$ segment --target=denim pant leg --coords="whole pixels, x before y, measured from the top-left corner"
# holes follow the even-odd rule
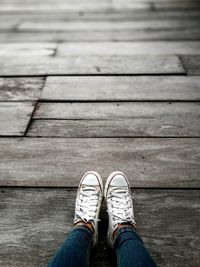
[[[118,230],[118,232],[114,242],[114,247],[116,251],[117,257],[117,266],[122,267],[156,267],[156,265],[146,249],[143,242],[139,236],[137,234],[134,229],[133,229],[129,227],[124,227]]]
[[[88,267],[89,265],[90,252],[92,245],[93,237],[92,233],[86,226],[82,225],[78,227],[73,229],[66,239],[64,243],[56,253],[55,255],[48,265],[48,267]]]

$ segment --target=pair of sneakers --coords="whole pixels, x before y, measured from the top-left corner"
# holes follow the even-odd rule
[[[76,201],[75,212],[74,225],[80,222],[91,223],[94,231],[94,236],[93,241],[94,247],[98,241],[98,228],[99,214],[104,195],[107,206],[107,210],[109,219],[108,234],[108,242],[111,247],[113,247],[113,234],[117,229],[119,225],[128,224],[135,226],[133,206],[129,183],[125,175],[121,172],[117,171],[110,174],[106,182],[104,192],[103,189],[103,184],[101,176],[97,172],[91,171],[85,174],[81,180],[78,189]]]

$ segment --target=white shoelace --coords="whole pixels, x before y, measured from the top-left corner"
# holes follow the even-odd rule
[[[131,204],[131,201],[129,193],[127,189],[117,188],[118,187],[114,188],[107,200],[107,202],[111,204],[111,209],[109,212],[107,209],[107,212],[113,216],[114,225],[114,229],[119,223],[123,223],[130,222],[135,224],[135,222],[133,216],[133,212]]]
[[[99,221],[99,219],[96,219],[96,214],[98,206],[99,197],[99,193],[96,189],[96,188],[88,186],[86,186],[81,188],[79,198],[77,202],[77,205],[76,214],[79,218],[85,222],[92,221]]]

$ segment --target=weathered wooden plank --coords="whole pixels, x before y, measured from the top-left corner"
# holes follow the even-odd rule
[[[38,9],[36,12],[26,13],[18,13],[16,18],[13,13],[1,13],[0,21],[5,22],[9,21],[20,22],[24,21],[29,22],[42,22],[53,21],[57,22],[62,21],[105,21],[126,21],[149,20],[156,20],[160,19],[165,20],[176,19],[180,20],[191,19],[199,19],[200,15],[200,10],[161,10],[154,12],[149,12],[149,10],[138,10],[134,11],[130,10],[122,11],[124,10],[119,10],[115,11],[111,10],[106,12],[102,12],[99,10],[96,12],[85,11],[79,12],[69,12],[65,11],[53,12],[42,12]]]
[[[198,1],[194,0],[157,0],[153,0],[152,3],[163,3],[163,1],[165,6],[167,2],[168,6],[170,4],[174,5],[174,1],[177,5],[178,3],[181,5],[192,4]],[[26,4],[30,3],[35,4],[40,4],[42,3],[38,0],[1,0],[2,5],[3,4],[7,4],[7,3],[11,4],[15,6],[18,3],[22,4],[26,3]],[[122,3],[126,4],[142,2],[142,3],[151,2],[148,0],[113,0],[112,3],[122,4]],[[77,0],[65,0],[67,1],[61,0],[48,0],[47,3],[50,4],[50,3],[55,5],[58,1],[59,4],[71,3],[75,3],[77,4],[80,2]],[[82,0],[82,3],[86,3],[86,4],[90,3],[94,2],[92,3],[99,2],[96,0]],[[102,3],[111,3],[111,1],[107,0],[102,0]]]
[[[137,136],[144,137],[180,137],[178,136],[187,137],[200,137],[199,120],[199,114],[197,119],[194,114],[195,120],[192,116],[192,122],[187,121],[191,116],[186,117],[178,122],[173,120],[173,122],[169,120],[164,121],[165,116],[162,121],[158,119],[160,118],[152,119],[148,118],[144,119],[139,118],[135,119],[117,120],[50,120],[34,120],[30,129],[28,136],[41,137],[65,137],[69,138],[74,137],[139,137]],[[181,113],[180,116],[172,117],[171,120],[176,118],[177,119],[181,118]],[[195,127],[190,131],[191,127]]]
[[[177,115],[178,116],[182,114],[182,118],[185,119],[185,116],[200,116],[199,102],[195,103],[188,103],[166,102],[162,103],[158,102],[153,102],[149,103],[143,102],[129,102],[131,103],[124,102],[120,103],[102,102],[98,102],[96,103],[39,103],[34,114],[33,119],[53,119],[76,120],[113,120],[136,119],[138,118],[143,119],[146,117],[152,118],[166,116],[172,117]]]
[[[60,56],[79,55],[109,55],[107,56],[114,55],[170,55],[174,54],[179,55],[196,55],[200,54],[200,41],[185,41],[169,42],[163,41],[161,42],[108,42],[102,43],[98,42],[86,43],[88,42],[70,43],[63,43],[59,44],[56,55]]]
[[[85,100],[106,101],[104,100],[115,101],[124,100],[128,101],[135,100],[143,101],[150,100],[200,100],[200,77],[167,76],[161,76],[157,77],[147,76],[131,77],[119,76],[107,77],[109,76],[100,77],[96,76],[90,77],[79,76],[81,77],[47,77],[46,83],[41,95],[41,99],[46,100],[66,100],[70,101],[74,100],[81,101]]]
[[[200,40],[200,30],[196,28],[192,29],[192,28],[184,29],[177,29],[145,30],[137,30],[103,31],[84,31],[86,32],[81,31],[53,32],[49,31],[41,32],[29,32],[31,31],[23,32],[0,32],[0,41],[3,42],[53,42],[70,41],[68,42],[76,41],[80,42],[81,41],[144,41],[151,40],[149,41],[155,40],[159,41],[163,40],[167,41],[188,40]]]
[[[74,212],[74,205],[76,194],[76,189],[72,190],[68,189],[26,189],[2,188],[0,192],[0,201],[1,207],[0,214],[1,218],[0,225],[0,262],[2,267],[35,266],[41,267],[46,265],[55,252],[62,243],[72,227]],[[200,207],[199,200],[199,190],[134,190],[133,194],[135,214],[136,218],[138,231],[155,260],[159,266],[192,267],[199,266],[200,262],[199,257],[199,243],[200,223],[198,212]],[[92,259],[94,266],[111,266],[111,257],[109,252],[106,248],[106,234],[108,222],[104,203],[101,213],[101,220],[99,224],[99,246]]]
[[[0,101],[19,101],[32,100],[36,100],[38,99],[42,89],[44,82],[44,78],[0,78]]]
[[[146,10],[150,9],[153,5],[157,10],[186,9],[199,9],[200,6],[198,1],[186,2],[182,1],[168,1],[164,2],[150,1],[145,2],[137,1],[107,1],[95,2],[91,1],[77,2],[74,5],[70,2],[57,1],[59,2],[51,2],[31,2],[31,5],[29,2],[25,2],[17,4],[9,3],[1,3],[0,8],[1,12],[31,12],[39,10],[42,11],[61,11],[65,10],[69,12],[69,11],[88,10],[102,10],[106,11],[111,9],[118,10],[122,9],[137,10],[146,9]]]
[[[199,187],[200,183],[199,179],[200,173],[200,139],[189,138],[152,138],[148,139],[138,138],[74,138],[30,138],[18,139],[5,138],[0,140],[0,186],[76,186],[80,176],[89,169],[93,169],[99,171],[102,175],[104,179],[112,171],[119,169],[127,173],[130,178],[131,186],[148,187]]]
[[[78,74],[164,74],[183,73],[185,72],[178,57],[174,56],[153,56],[149,55],[145,56],[141,55],[142,56],[71,56],[64,58],[54,57],[50,58],[44,57],[10,57],[8,61],[6,57],[0,58],[0,63],[1,67],[0,71],[0,75],[7,76],[13,75],[17,76],[34,75],[55,75]]]
[[[64,103],[46,104],[40,104],[34,117],[41,120],[34,120],[28,133],[29,136],[72,137],[133,137],[142,136],[146,137],[150,136],[165,137],[180,136],[189,137],[193,136],[200,137],[200,103],[113,103]]]
[[[102,1],[100,2],[88,2],[79,2],[75,4],[65,2],[57,3],[56,2],[50,3],[46,1],[47,2],[43,2],[33,3],[31,4],[26,2],[19,4],[12,4],[6,3],[0,4],[0,8],[1,12],[16,12],[14,13],[21,12],[36,12],[37,10],[49,12],[53,12],[66,11],[70,12],[86,10],[91,11],[99,11],[97,10],[106,11],[111,9],[118,10],[123,9],[127,10],[128,9],[135,10],[146,9],[146,10],[150,7],[149,3],[136,2],[132,2],[128,3],[125,6],[122,2],[116,3]]]
[[[31,102],[0,102],[0,135],[13,136],[11,135],[23,136],[24,133],[29,122],[32,112],[34,108],[34,104]]]
[[[16,43],[12,44],[8,43],[10,44],[0,44],[0,56],[14,57],[33,56],[52,56],[55,52],[55,50],[57,46],[55,43],[33,43],[35,44],[27,43]]]
[[[128,4],[141,2],[144,3],[150,3],[148,2],[154,3],[158,3],[166,5],[166,4],[170,5],[171,3],[172,7],[174,4],[184,5],[189,4],[187,5],[194,4],[199,1],[193,0],[152,0],[153,1],[145,0],[113,0],[112,3],[115,4],[120,4],[124,3],[125,5]],[[7,4],[8,3],[14,5],[14,6],[18,4],[16,3],[24,4],[24,3],[28,4],[32,3],[33,4],[40,4],[42,3],[38,0],[1,0],[2,5],[3,4]],[[68,1],[60,0],[48,0],[47,3],[49,4],[53,4],[55,5],[57,3],[61,4],[70,3],[74,3],[79,4],[79,1],[77,0],[66,0]],[[97,0],[82,0],[82,3],[86,3],[86,4],[98,2]],[[100,2],[105,3],[111,3],[111,1],[107,0],[103,0]]]
[[[108,21],[104,22],[100,21],[86,22],[83,21],[67,22],[64,21],[60,22],[51,21],[53,22],[42,22],[38,21],[30,22],[23,22],[19,24],[17,29],[20,31],[35,31],[33,32],[42,31],[81,31],[115,31],[119,30],[123,31],[128,30],[142,30],[146,29],[151,30],[170,29],[197,28],[200,26],[200,21],[195,19],[185,20],[180,21],[173,19],[169,20],[160,20],[138,21]]]
[[[182,56],[181,58],[184,66],[187,71],[188,75],[200,75],[200,56]]]

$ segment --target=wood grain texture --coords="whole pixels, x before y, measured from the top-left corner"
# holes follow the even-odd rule
[[[151,30],[131,30],[109,31],[74,31],[55,31],[31,32],[27,31],[9,32],[0,32],[0,41],[8,43],[9,42],[58,42],[67,41],[71,42],[90,41],[98,41],[102,42],[107,41],[152,41],[171,41],[196,40],[200,40],[200,32],[199,28],[189,28],[175,29],[171,29]]]
[[[136,21],[141,20],[139,21],[146,20],[168,20],[172,19],[185,21],[190,19],[194,19],[198,20],[200,16],[200,10],[175,10],[161,10],[154,12],[149,12],[149,10],[135,10],[137,11],[129,10],[114,10],[116,11],[111,10],[106,12],[102,12],[99,10],[96,12],[85,11],[79,12],[73,12],[61,11],[58,13],[54,12],[50,12],[38,10],[36,12],[26,13],[18,13],[17,17],[11,13],[7,13],[1,12],[0,21],[6,23],[11,21],[19,23],[24,22],[46,22],[51,21],[57,22],[66,21],[70,22],[77,21],[94,21],[92,22],[99,21],[105,22],[118,21]]]
[[[91,169],[99,171],[105,179],[109,173],[117,169],[124,171],[130,178],[131,186],[148,187],[200,187],[199,175],[200,177],[200,139],[189,138],[153,138],[149,139],[137,138],[66,138],[19,138],[17,139],[5,138],[0,140],[0,174],[0,186],[76,186],[82,174]]]
[[[53,103],[49,104],[43,103],[39,105],[34,117],[38,120],[34,120],[28,133],[28,136],[72,137],[130,137],[145,136],[143,137],[155,136],[159,137],[163,136],[167,137],[180,136],[188,137],[193,136],[200,137],[200,127],[199,123],[200,119],[200,103],[114,103]]]
[[[52,56],[55,52],[56,47],[57,45],[53,43],[36,43],[32,44],[28,43],[16,43],[12,44],[8,43],[10,44],[0,44],[0,57],[11,57],[36,56]]]
[[[31,267],[35,266],[39,267],[46,266],[49,260],[64,240],[71,229],[74,215],[74,205],[76,194],[76,190],[64,189],[15,189],[2,188],[0,192],[0,203],[1,207],[0,212],[0,263],[2,267],[23,267],[27,266]],[[138,227],[138,231],[155,260],[158,266],[192,267],[200,265],[199,254],[200,239],[199,241],[200,223],[198,212],[200,207],[199,200],[200,193],[199,190],[132,190],[134,202],[135,215]],[[111,256],[106,247],[107,215],[105,209],[105,205],[103,205],[101,213],[101,221],[99,227],[99,246],[92,259],[94,266],[102,266],[107,267],[111,266]]]
[[[74,5],[70,2],[62,2],[64,1],[58,2],[51,2],[47,1],[42,3],[36,2],[31,3],[25,2],[17,4],[10,3],[2,3],[0,6],[0,10],[6,12],[34,12],[38,10],[43,11],[51,12],[54,10],[55,12],[64,11],[70,12],[79,11],[85,10],[96,11],[100,10],[105,12],[108,10],[112,9],[116,10],[125,9],[125,10],[129,9],[133,10],[148,9],[150,5],[148,4],[150,3],[139,2],[141,1],[136,2],[132,2],[124,3],[120,1],[119,3],[115,2],[103,1],[99,2],[97,1],[93,2],[91,1],[77,2]]]
[[[76,43],[63,43],[59,44],[56,55],[58,56],[81,55],[108,55],[106,56],[115,55],[163,55],[187,55],[191,54],[192,55],[196,55],[200,54],[200,41],[194,41],[190,42],[188,41],[184,41],[180,42],[131,42],[107,42],[103,43],[96,42],[88,43],[84,42]]]
[[[198,75],[199,77],[200,73],[200,56],[182,56],[181,58],[184,66],[189,76],[190,75]]]
[[[1,70],[0,68],[0,75],[5,76],[9,76],[13,75],[17,76],[36,75],[55,75],[78,74],[162,74],[185,73],[180,61],[177,56],[154,56],[148,55],[150,56],[84,56],[69,56],[65,58],[54,57],[50,58],[44,57],[22,57],[18,58],[16,57],[12,57],[7,60],[5,56],[0,59]]]
[[[142,119],[146,117],[154,118],[158,116],[161,120],[163,116],[167,116],[172,117],[176,115],[182,114],[182,119],[190,115],[196,116],[200,116],[199,102],[195,103],[163,102],[165,103],[155,102],[140,102],[121,102],[123,103],[118,102],[114,103],[110,102],[98,102],[96,103],[39,103],[33,116],[34,119],[53,119],[76,120],[118,120],[135,119],[139,118]],[[192,120],[188,118],[191,124]]]
[[[29,13],[36,12],[37,10],[49,12],[62,12],[64,11],[69,12],[90,11],[96,11],[100,10],[106,12],[106,11],[115,10],[139,10],[143,9],[147,10],[150,6],[150,4],[148,3],[138,1],[136,2],[132,2],[130,1],[126,3],[121,2],[100,1],[102,2],[94,1],[96,2],[90,1],[76,1],[74,5],[72,2],[62,2],[51,2],[47,1],[42,3],[36,2],[31,2],[31,4],[28,2],[20,3],[16,4],[10,3],[2,3],[0,4],[0,8],[1,12],[8,12],[19,13],[24,12]]]
[[[30,3],[26,1],[24,2],[19,2],[18,4],[10,2],[4,3],[6,2],[1,2],[0,7],[1,12],[34,12],[38,10],[42,11],[51,12],[54,10],[56,12],[63,11],[74,12],[72,11],[88,10],[92,11],[101,10],[105,12],[112,9],[115,10],[130,10],[134,11],[143,9],[148,10],[153,6],[155,10],[171,10],[175,9],[182,10],[193,9],[195,10],[200,8],[199,2],[197,1],[145,1],[103,1],[100,2],[96,1],[76,1],[74,6],[71,1],[64,2],[62,1],[47,1],[43,3],[34,1]]]
[[[105,31],[132,30],[150,30],[169,29],[198,28],[200,24],[199,20],[195,20],[190,19],[185,21],[186,20],[181,21],[177,20],[160,20],[138,21],[119,21],[111,22],[107,21],[107,22],[102,21],[92,22],[83,22],[85,21],[77,22],[64,22],[66,21],[60,22],[54,22],[56,21],[48,22],[42,22],[38,21],[32,22],[23,22],[16,28],[20,31],[30,31],[28,32],[35,31],[33,32],[42,31],[42,32],[49,31],[102,31],[107,32]]]
[[[13,136],[11,135],[23,136],[25,132],[35,105],[31,102],[0,102],[0,135]]]
[[[0,78],[0,101],[19,101],[32,100],[36,100],[38,99],[42,89],[44,82],[44,78]]]
[[[200,100],[200,77],[167,76],[151,77],[153,76],[130,77],[120,76],[100,77],[96,76],[90,77],[85,77],[82,76],[78,77],[48,77],[41,95],[41,100],[64,100],[71,101],[75,100],[80,101],[117,101],[121,100],[126,101],[132,101],[165,100],[169,101],[176,100]]]
[[[31,12],[29,13],[38,11],[36,10],[51,12],[67,11],[68,12],[79,12],[83,10],[96,11],[100,10],[106,12],[106,11],[111,9],[118,10],[122,9],[126,10],[129,9],[133,10],[148,9],[149,5],[148,3],[134,2],[126,4],[126,7],[122,2],[118,3],[114,3],[102,1],[103,2],[90,2],[92,1],[84,2],[79,2],[73,5],[72,3],[68,2],[55,2],[50,2],[50,4],[47,0],[46,2],[41,3],[34,3],[34,1],[31,5],[30,3],[26,2],[19,4],[12,4],[6,3],[0,4],[0,8],[1,12],[27,12],[25,13]]]
[[[170,119],[163,117],[163,120],[146,118],[140,119],[141,118],[135,119],[113,120],[50,120],[34,120],[27,135],[27,136],[38,137],[62,137],[71,138],[80,137],[84,138],[93,137],[158,137],[200,137],[199,116],[194,118],[190,113],[190,116],[180,120],[181,116],[175,116]],[[192,117],[192,122],[186,121]],[[172,119],[180,119],[178,122]]]
[[[51,12],[54,11],[56,12],[61,11],[66,11],[71,12],[85,10],[95,11],[100,10],[105,12],[112,9],[115,10],[133,10],[133,11],[142,9],[149,10],[153,4],[154,9],[159,10],[170,10],[175,9],[182,10],[193,9],[195,10],[200,8],[200,5],[198,1],[168,1],[164,2],[150,1],[145,2],[143,1],[113,1],[115,2],[107,1],[103,1],[99,2],[95,1],[74,2],[77,3],[73,5],[72,2],[62,2],[64,1],[52,2],[48,1],[44,2],[36,2],[34,1],[30,4],[29,2],[17,3],[19,4],[13,3],[1,3],[0,8],[1,12],[34,12],[38,10]]]

